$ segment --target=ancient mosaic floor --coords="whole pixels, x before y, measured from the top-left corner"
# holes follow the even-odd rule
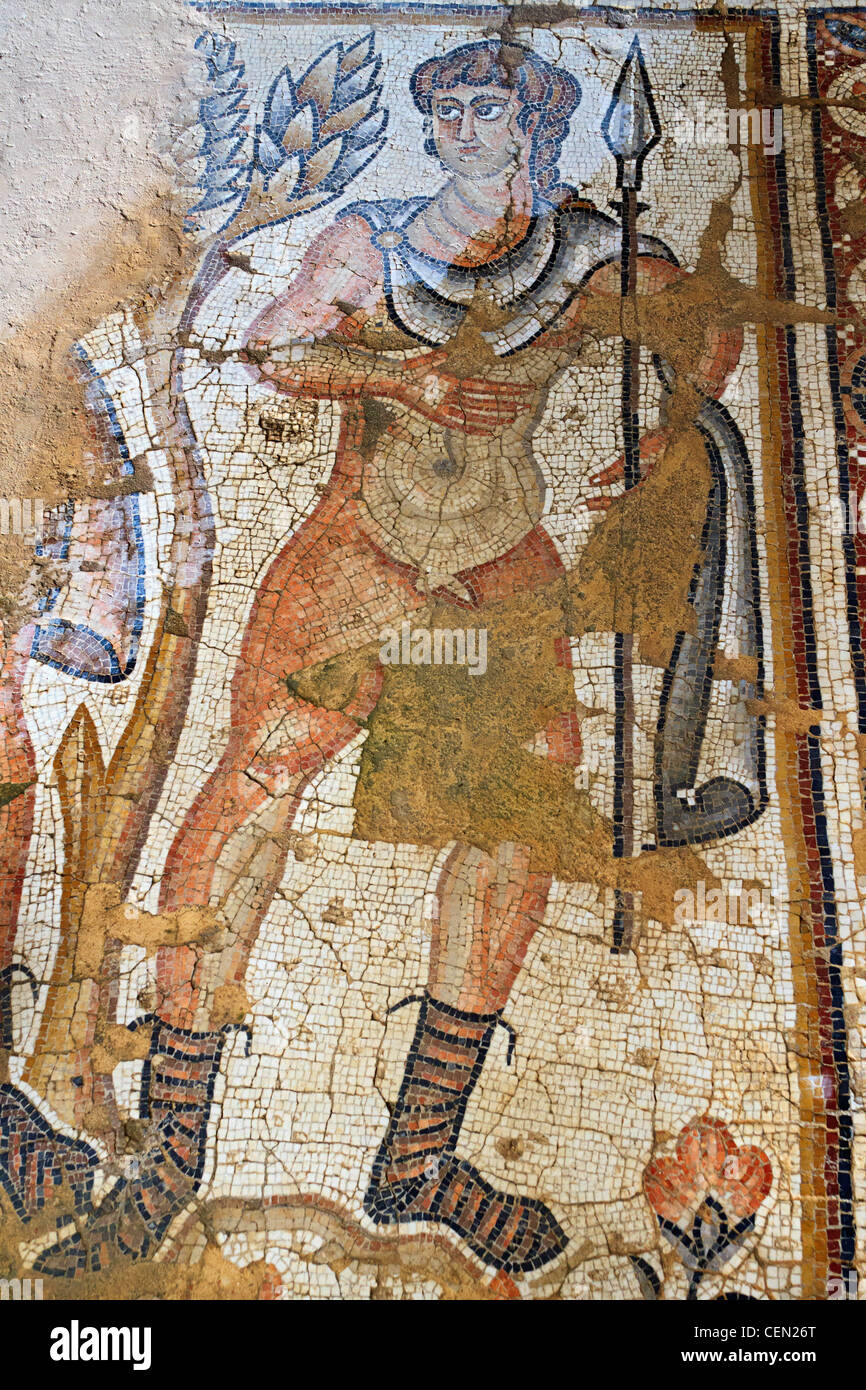
[[[184,119],[167,133],[183,235],[174,266],[80,332],[65,368],[79,470],[65,494],[5,499],[3,546],[32,546],[4,600],[0,935],[0,1275],[40,1277],[53,1296],[344,1298],[819,1299],[856,1296],[866,1225],[860,1005],[866,998],[863,916],[866,544],[866,10],[819,7],[525,11],[453,4],[330,5],[200,0]]]

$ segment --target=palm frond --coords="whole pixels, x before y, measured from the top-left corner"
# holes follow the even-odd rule
[[[374,56],[374,36],[371,32],[347,47],[339,41],[320,53],[296,82],[288,66],[279,71],[269,90],[261,124],[257,127],[253,160],[263,198],[273,205],[275,195],[284,203],[283,216],[317,207],[339,196],[350,182],[375,158],[383,146],[389,111],[380,105],[382,87],[378,79],[382,60]]]
[[[200,100],[198,122],[204,134],[198,155],[205,163],[197,184],[202,196],[187,214],[186,225],[189,231],[202,230],[201,215],[223,207],[227,215],[220,230],[232,220],[245,202],[250,182],[251,164],[244,156],[249,108],[247,104],[247,90],[244,80],[245,64],[237,59],[237,45],[233,40],[207,31],[196,40],[195,48],[206,61],[208,93]]]

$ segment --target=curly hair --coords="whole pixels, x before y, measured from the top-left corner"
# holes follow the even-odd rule
[[[432,117],[433,94],[451,90],[460,85],[479,87],[496,85],[513,90],[523,105],[517,121],[524,133],[532,112],[538,115],[530,158],[530,173],[535,189],[549,197],[561,187],[558,163],[563,143],[568,133],[570,118],[579,104],[582,93],[577,79],[521,45],[486,40],[465,44],[440,57],[426,60],[416,68],[410,81],[410,91],[416,106],[426,119]],[[431,135],[424,143],[426,152],[435,156],[436,150]]]

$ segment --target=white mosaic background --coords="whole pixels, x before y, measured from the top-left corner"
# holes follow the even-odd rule
[[[545,1198],[586,1258],[562,1291],[572,1297],[634,1297],[637,1284],[617,1241],[650,1251],[656,1223],[641,1191],[641,1175],[658,1142],[704,1111],[729,1122],[738,1141],[764,1147],[774,1168],[774,1194],[761,1211],[757,1252],[735,1256],[738,1289],[798,1296],[798,1091],[787,1041],[795,1020],[788,939],[786,869],[775,800],[756,826],[705,854],[711,870],[728,883],[755,878],[769,887],[777,909],[771,921],[745,928],[691,922],[671,929],[648,924],[637,955],[610,956],[610,907],[585,886],[558,886],[506,1013],[519,1034],[514,1066],[505,1067],[505,1035],[499,1034],[470,1107],[461,1144],[492,1182]],[[213,1123],[210,1195],[322,1193],[359,1214],[370,1162],[388,1118],[384,1099],[395,1096],[414,1022],[412,1008],[383,1022],[386,1006],[424,986],[434,852],[350,840],[357,743],[314,783],[298,829],[315,840],[316,858],[290,864],[254,951],[246,988],[254,1002],[252,1055],[227,1050]],[[314,455],[299,464],[261,463],[242,436],[267,395],[234,366],[196,366],[194,355],[186,374],[188,398],[218,516],[218,548],[207,623],[186,728],[153,825],[135,887],[136,900],[153,909],[161,867],[176,828],[225,743],[228,717],[228,687],[255,586],[274,555],[311,508],[330,464],[334,425],[330,407],[322,406]],[[553,491],[548,526],[566,557],[578,553],[592,515],[580,509],[587,478],[617,455],[615,354],[556,390],[537,449]],[[377,30],[390,122],[388,147],[341,201],[427,190],[437,170],[421,150],[421,122],[405,92],[416,62],[477,35],[477,28],[390,24]],[[563,176],[604,209],[613,193],[612,161],[598,131],[631,32],[561,31],[517,35],[580,76],[584,97],[561,163]],[[741,172],[732,153],[677,146],[667,138],[648,162],[643,230],[661,236],[689,268],[714,199],[729,197]],[[131,325],[119,318],[89,337],[86,344],[117,401],[132,452],[147,451],[159,487],[142,508],[148,539],[149,641],[171,517],[163,464],[148,442],[146,379],[128,360]],[[305,247],[340,204],[249,239],[254,275],[233,271],[198,316],[221,346],[286,285]],[[725,103],[718,74],[723,41],[683,30],[643,37],[663,127],[693,101]],[[32,668],[26,708],[41,767],[47,770],[67,719],[84,697],[110,751],[135,697],[136,679],[114,690],[86,689],[44,668]],[[238,41],[254,106],[284,61],[299,72],[331,39],[360,37],[368,25],[262,25],[224,21]],[[43,976],[55,948],[57,800],[48,785],[42,788],[21,946]],[[292,1293],[314,1297],[369,1296],[371,1276],[309,1266],[287,1240],[270,1238],[268,1250]],[[749,444],[762,509],[756,346],[749,335],[740,370],[726,397]],[[604,639],[584,639],[577,671],[578,699],[613,711],[609,659]],[[850,832],[850,752],[842,739],[828,777],[845,882],[845,834]],[[749,281],[756,264],[746,191],[735,199],[736,229],[725,250],[731,271]],[[600,774],[610,759],[612,720],[601,716],[585,729],[587,766]],[[812,487],[819,489],[826,466],[819,429],[812,437]],[[263,1251],[239,1240],[229,1251],[241,1263]],[[835,669],[830,684],[845,717],[845,682]],[[134,1000],[142,978],[129,951],[129,998]],[[764,610],[770,686],[771,614]],[[831,556],[825,607],[834,612]],[[768,741],[768,782],[774,778],[772,733]],[[707,1276],[702,1297],[716,1292],[715,1276]],[[821,298],[807,275],[802,293]],[[409,1281],[407,1296],[431,1296]],[[576,403],[584,417],[564,421]],[[593,793],[605,804],[603,777]]]

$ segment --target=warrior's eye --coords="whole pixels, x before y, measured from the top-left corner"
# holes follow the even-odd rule
[[[451,121],[459,119],[462,113],[462,109],[459,104],[453,103],[443,103],[437,106],[437,113],[440,119],[446,121]]]
[[[474,108],[475,114],[480,120],[489,121],[493,121],[499,118],[505,110],[505,105],[501,103],[486,102],[481,104]]]

